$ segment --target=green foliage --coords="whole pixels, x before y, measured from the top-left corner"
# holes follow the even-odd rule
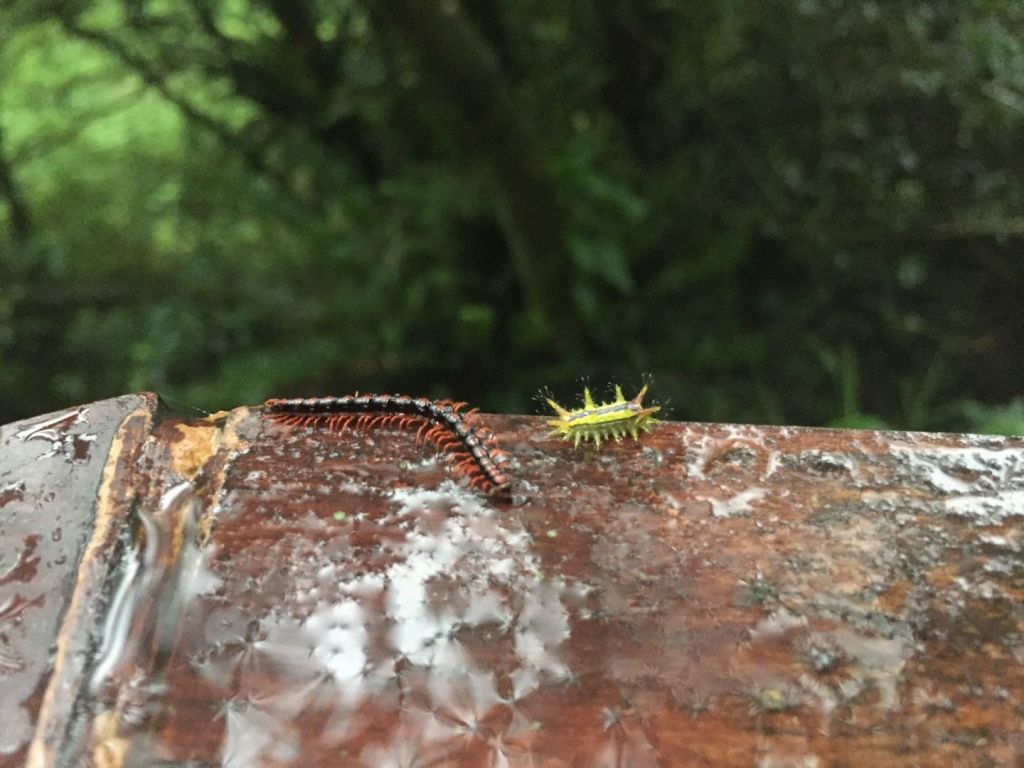
[[[740,3],[730,0],[581,4],[562,0],[419,4],[411,22],[409,0],[97,0],[93,3],[12,0],[0,12],[0,376],[0,421],[146,387],[210,410],[278,395],[381,389],[464,397],[496,410],[523,411],[543,384],[569,397],[580,374],[633,387],[647,371],[672,418],[1022,432],[1024,263],[1024,9],[1016,0]]]
[[[1024,435],[1024,398],[1016,398],[1008,404],[1001,406],[987,406],[971,401],[964,402],[962,406],[964,413],[968,420],[971,431],[985,434]]]

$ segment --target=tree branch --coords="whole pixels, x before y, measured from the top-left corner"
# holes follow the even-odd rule
[[[61,23],[69,33],[105,49],[127,67],[138,74],[146,84],[158,92],[166,101],[174,106],[193,123],[206,129],[232,150],[238,152],[254,171],[272,180],[294,198],[294,193],[286,177],[266,163],[260,150],[249,146],[243,138],[211,116],[203,112],[176,93],[169,87],[164,74],[160,72],[146,60],[130,51],[123,43],[97,30],[82,27],[66,16],[61,16]],[[308,201],[299,201],[304,206],[308,206]]]
[[[217,43],[218,47],[225,56],[230,59],[233,55],[234,42],[223,33],[217,25],[216,20],[208,0],[189,0],[189,4],[192,9],[204,32]]]
[[[20,164],[38,159],[60,148],[73,141],[95,123],[130,107],[137,103],[139,96],[139,88],[134,88],[94,108],[76,114],[73,124],[68,128],[41,136],[35,141],[20,148],[11,158],[13,163]]]
[[[301,126],[316,143],[343,157],[364,180],[373,183],[380,177],[381,160],[361,121],[349,114],[327,123],[323,118],[340,78],[337,50],[322,44],[316,33],[316,21],[302,4],[287,0],[264,0],[287,36],[287,54],[293,56],[298,53],[308,88],[297,87],[297,83],[283,78],[280,72],[272,68],[255,64],[239,55],[242,51],[219,30],[208,0],[189,0],[192,9],[202,28],[215,44],[224,61],[216,70],[231,80],[237,93],[258,105],[269,115],[286,125]]]

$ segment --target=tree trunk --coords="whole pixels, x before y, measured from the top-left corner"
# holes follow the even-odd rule
[[[493,181],[499,213],[507,237],[517,275],[529,300],[553,326],[555,343],[563,354],[578,354],[585,337],[571,303],[565,298],[564,276],[570,271],[565,247],[566,216],[529,126],[517,110],[499,61],[484,38],[458,10],[432,0],[382,0],[369,5],[384,27],[397,30],[410,45],[463,125],[465,139],[476,159],[485,165]]]

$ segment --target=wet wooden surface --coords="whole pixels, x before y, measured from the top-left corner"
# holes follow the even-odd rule
[[[511,456],[514,497],[497,501],[470,490],[407,432],[344,433],[284,428],[245,408],[202,421],[162,412],[153,396],[130,396],[3,427],[0,442],[0,766],[271,766],[664,768],[679,766],[785,767],[1024,766],[1024,439],[968,436],[668,423],[641,439],[582,451],[549,437],[541,417],[481,416]]]

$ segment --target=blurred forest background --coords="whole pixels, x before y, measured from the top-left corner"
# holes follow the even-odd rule
[[[495,411],[532,412],[541,386],[571,401],[582,377],[631,389],[653,374],[653,392],[677,419],[1024,432],[1024,5],[1017,0],[639,0],[629,3],[526,0],[6,0],[0,14],[0,423],[92,399],[148,388],[208,411],[278,396],[377,390],[456,396]]]

